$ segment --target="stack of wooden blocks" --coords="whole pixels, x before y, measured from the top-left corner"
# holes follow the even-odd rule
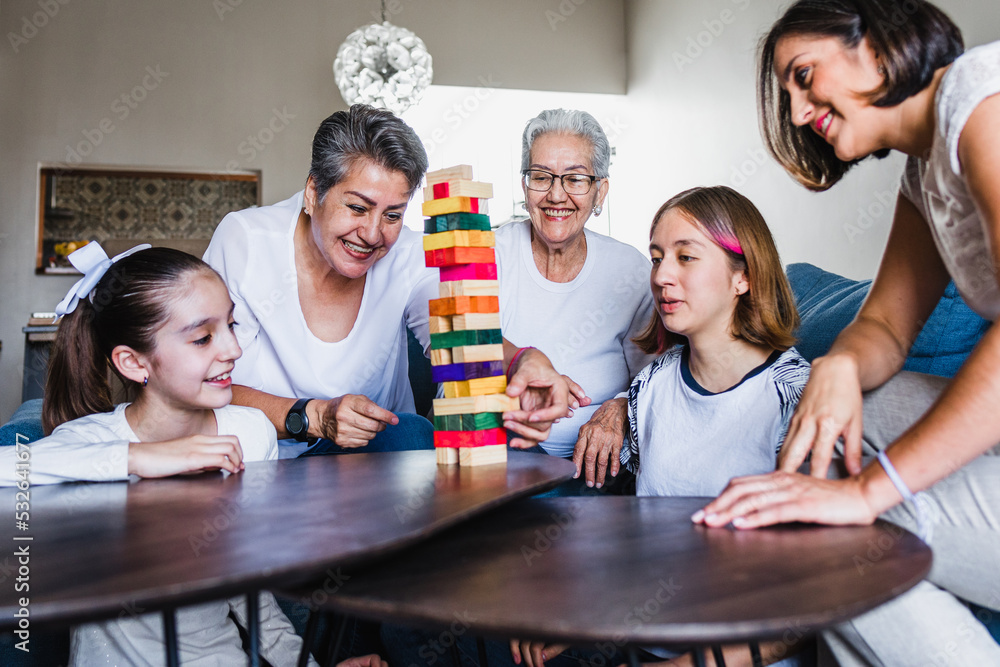
[[[462,165],[426,174],[427,186],[424,190],[423,214],[428,217],[425,222],[424,248],[427,266],[440,268],[440,298],[430,300],[430,323],[432,379],[443,384],[445,397],[434,400],[434,439],[438,463],[469,466],[506,462],[506,432],[503,427],[502,412],[519,409],[519,400],[506,397],[506,378],[503,368],[503,351],[499,312],[499,289],[494,248],[495,243],[487,211],[487,200],[492,197],[492,184],[472,181],[472,167]]]

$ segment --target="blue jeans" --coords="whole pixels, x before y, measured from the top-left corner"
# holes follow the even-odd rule
[[[332,440],[322,439],[298,456],[303,457],[320,455],[402,451],[433,449],[433,424],[424,417],[409,413],[398,413],[399,424],[388,426],[374,437],[366,446],[358,448],[346,448],[336,445]]]

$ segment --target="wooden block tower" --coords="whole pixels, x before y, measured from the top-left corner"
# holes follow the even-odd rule
[[[440,298],[430,300],[430,323],[432,379],[443,384],[445,397],[434,401],[434,440],[439,464],[481,465],[506,462],[506,432],[503,427],[502,412],[519,409],[519,401],[506,396],[506,379],[503,368],[503,351],[499,312],[499,291],[494,250],[495,241],[488,216],[487,200],[492,197],[492,184],[472,181],[472,166],[462,165],[426,174],[423,210],[425,222],[424,250],[427,266],[440,268]]]

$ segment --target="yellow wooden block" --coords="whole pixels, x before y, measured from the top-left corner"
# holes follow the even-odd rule
[[[426,217],[430,217],[452,213],[475,213],[484,215],[488,215],[488,200],[475,198],[461,197],[450,197],[446,198],[426,201],[422,204],[422,214]]]
[[[472,466],[498,464],[504,464],[507,460],[507,445],[488,445],[479,447],[464,447],[459,449],[459,466]]]
[[[423,191],[425,200],[447,197],[463,197],[484,198],[488,199],[493,197],[493,187],[491,183],[481,182],[463,179],[450,179],[447,181],[428,185]]]
[[[437,349],[431,350],[431,357],[430,357],[432,365],[446,365],[454,363],[452,360],[453,356],[451,351],[455,348],[450,348],[446,349]]]
[[[451,326],[453,330],[501,329],[499,313],[467,313],[461,315],[451,316]]]
[[[446,333],[452,331],[452,317],[448,316],[430,316],[429,321],[430,333]]]
[[[495,236],[492,231],[472,230],[453,230],[444,232],[425,235],[423,239],[423,246],[425,251],[435,250],[454,247],[484,247],[491,248],[495,246]]]
[[[471,345],[451,348],[451,363],[468,363],[499,360],[503,360],[504,357],[503,344],[492,344],[490,345]]]
[[[504,394],[489,395],[457,398],[441,398],[433,400],[433,408],[435,416],[440,416],[456,414],[472,414],[484,412],[507,412],[520,410],[519,397],[511,398]]]
[[[454,381],[442,383],[444,390],[444,394],[446,398],[454,398],[505,393],[507,386],[506,377],[502,375],[489,377],[479,378],[463,381]]]
[[[442,465],[455,465],[459,463],[459,452],[458,448],[448,447],[438,447],[436,450],[436,454],[437,464]]]
[[[496,280],[463,280],[459,281],[445,281],[440,283],[439,292],[439,296],[443,298],[459,296],[499,296],[499,282]]]
[[[453,180],[471,180],[473,177],[473,170],[472,166],[463,164],[431,172],[427,172],[425,176],[426,182],[428,186],[432,186],[437,183],[445,182]]]

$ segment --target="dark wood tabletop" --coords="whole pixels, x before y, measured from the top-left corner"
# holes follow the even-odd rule
[[[465,468],[437,465],[434,451],[335,455],[247,464],[244,472],[234,475],[212,474],[135,482],[35,486],[30,489],[30,522],[28,531],[15,530],[14,507],[16,489],[0,489],[0,507],[10,508],[4,553],[0,554],[0,628],[14,626],[19,597],[29,597],[31,622],[78,622],[151,611],[319,578],[328,592],[342,583],[339,567],[366,561],[414,543],[460,521],[514,499],[546,490],[571,477],[575,467],[561,458],[512,451],[507,464]],[[16,591],[19,564],[16,549],[29,547],[28,591]]]
[[[805,635],[865,612],[916,585],[931,568],[931,551],[917,537],[885,522],[865,527],[827,527],[792,525],[750,531],[694,526],[688,517],[708,499],[675,498],[587,497],[521,500],[445,532],[371,568],[349,571],[350,577],[324,607],[360,616],[433,629],[449,627],[460,617],[475,633],[498,638],[512,637],[581,643],[614,641],[620,645],[701,644]]]

